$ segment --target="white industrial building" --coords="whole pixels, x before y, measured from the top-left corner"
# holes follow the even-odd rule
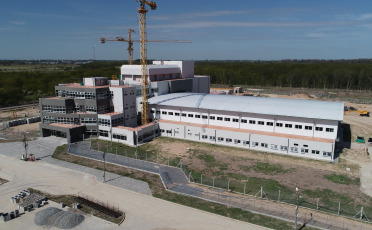
[[[139,126],[139,115],[141,103],[141,65],[122,65],[121,70],[121,76],[119,80],[109,80],[105,78],[85,78],[81,84],[63,84],[56,86],[56,98],[40,98],[40,106],[42,122],[40,126],[42,136],[55,135],[66,137],[75,142],[85,136],[97,136],[101,139],[121,142],[132,146],[149,141],[159,135],[214,144],[309,158],[329,161],[333,161],[337,143],[340,123],[343,119],[343,102],[333,102],[270,98],[210,94],[210,76],[194,76],[194,61],[154,61],[153,65],[147,65],[147,72],[149,83],[149,106],[151,123]]]
[[[302,100],[221,95],[190,93],[176,93],[155,97],[148,100],[152,118],[158,119],[161,135],[171,137],[190,140],[262,151],[310,158],[322,160],[333,161],[339,124],[343,119],[343,102],[333,102]]]

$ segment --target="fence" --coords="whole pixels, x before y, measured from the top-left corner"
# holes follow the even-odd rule
[[[366,208],[343,203],[342,198],[335,202],[326,204],[318,198],[310,199],[306,199],[301,196],[301,191],[297,194],[280,185],[279,183],[275,184],[268,180],[256,178],[249,178],[240,183],[237,177],[235,180],[227,180],[217,177],[211,178],[195,172],[190,171],[187,166],[182,163],[181,158],[172,158],[164,157],[153,151],[139,151],[138,149],[115,143],[114,142],[112,147],[98,142],[94,142],[90,144],[91,148],[102,151],[131,158],[135,161],[137,166],[141,166],[141,162],[151,162],[180,168],[191,183],[203,185],[203,189],[193,187],[186,185],[173,185],[172,191],[191,196],[219,203],[233,207],[282,218],[288,220],[294,220],[294,204],[304,208],[299,215],[299,221],[318,227],[332,229],[372,229],[365,226],[365,222],[370,223],[367,215],[372,212],[371,207]],[[321,211],[324,215],[316,215],[311,213],[316,210]],[[285,208],[284,204],[292,205],[291,209]],[[350,221],[350,219],[362,220],[363,222]],[[345,220],[343,217],[350,218]],[[232,174],[231,177],[237,176]],[[264,202],[266,200],[271,202]]]

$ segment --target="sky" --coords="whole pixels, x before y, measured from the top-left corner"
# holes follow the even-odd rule
[[[372,0],[242,0],[223,1],[209,0],[156,0],[158,8],[147,13],[148,40],[179,40],[192,41],[192,43],[148,43],[148,59],[163,60],[271,60],[294,59],[347,59],[372,58]],[[63,0],[2,0],[0,10],[0,59],[93,59],[94,52],[97,60],[128,60],[127,42],[108,42],[104,44],[99,43],[99,37],[112,38],[119,36],[126,38],[128,28],[136,30],[131,39],[139,39],[138,12],[139,3],[134,0]],[[139,43],[134,43],[134,59],[139,59]]]

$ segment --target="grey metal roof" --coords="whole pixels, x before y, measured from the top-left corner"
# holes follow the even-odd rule
[[[310,100],[288,99],[276,98],[256,97],[246,96],[220,95],[193,93],[173,93],[151,98],[149,100],[149,104],[194,108],[214,110],[227,111],[250,113],[272,115],[318,119],[342,121],[344,104],[343,102],[334,102]]]

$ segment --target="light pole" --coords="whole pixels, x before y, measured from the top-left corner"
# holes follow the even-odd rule
[[[297,226],[298,216],[298,205],[299,201],[298,203],[299,199],[299,190],[296,186],[296,204],[295,219],[294,228],[292,229],[296,230]]]

